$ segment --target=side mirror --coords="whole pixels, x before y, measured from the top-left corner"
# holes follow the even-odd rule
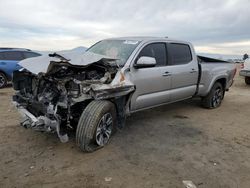
[[[141,56],[143,57],[140,57],[134,65],[135,68],[139,68],[154,67],[156,64],[156,59],[152,57],[145,56]]]

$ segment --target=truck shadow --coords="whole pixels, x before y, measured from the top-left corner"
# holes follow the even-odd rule
[[[185,114],[186,109],[187,110],[202,109],[201,105],[200,100],[199,98],[193,98],[195,99],[190,99],[183,101],[171,104],[169,104],[146,110],[142,111],[139,111],[135,113],[131,114],[131,116],[129,116],[127,120],[135,120],[138,118],[143,118],[141,119],[148,118],[158,118],[162,115],[164,114],[164,117],[168,118],[173,117],[181,119],[188,119],[188,117],[180,114]]]
[[[122,130],[118,137],[121,136],[121,139],[126,138],[138,139],[139,142],[146,139],[152,139],[153,136],[158,139],[164,143],[168,140],[172,143],[175,141],[177,143],[182,141],[184,137],[187,143],[190,137],[190,142],[194,142],[195,140],[194,138],[198,136],[199,138],[202,134],[202,131],[195,125],[194,125],[192,120],[184,113],[188,110],[192,110],[201,108],[199,99],[191,99],[193,100],[188,100],[155,108],[139,112],[134,113],[129,117],[127,119],[125,128]]]
[[[163,143],[170,143],[180,145],[190,143],[198,140],[203,131],[192,125],[192,122],[189,117],[185,115],[185,111],[196,108],[200,108],[200,100],[192,99],[172,104],[166,105],[143,111],[135,113],[128,117],[126,121],[126,126],[122,130],[117,132],[113,137],[109,146],[110,148],[117,147],[125,147],[124,142],[133,144],[144,143],[149,147],[153,147],[152,143],[156,144],[155,148]],[[74,131],[68,133],[69,141],[66,145],[61,143],[58,138],[56,134],[42,133],[37,132],[35,138],[40,137],[40,139],[45,141],[44,149],[46,149],[47,145],[53,146],[53,148],[57,147],[65,149],[65,146],[71,148],[78,148],[75,145],[75,137],[76,135]],[[182,140],[185,139],[185,142]]]

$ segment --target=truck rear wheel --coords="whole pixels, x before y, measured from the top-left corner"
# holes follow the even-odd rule
[[[0,89],[5,87],[7,84],[7,79],[4,73],[0,72]]]
[[[206,97],[202,98],[202,106],[206,108],[210,108],[210,109],[219,107],[221,104],[224,97],[225,90],[224,89],[221,83],[217,82],[213,85],[213,86],[209,93]]]
[[[116,120],[116,112],[114,104],[109,101],[99,100],[101,101],[96,101],[94,100],[86,107],[81,116],[79,120],[76,132],[76,142],[82,151],[87,152],[92,152],[96,150],[105,146],[109,141],[112,134],[114,133]]]
[[[245,77],[245,83],[248,85],[250,85],[250,77]]]

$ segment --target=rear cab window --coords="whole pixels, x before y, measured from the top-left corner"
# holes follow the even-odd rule
[[[140,57],[144,56],[148,57],[152,57],[156,59],[156,66],[166,66],[167,64],[167,58],[166,43],[152,43],[147,45],[146,45],[140,52],[137,58],[137,61]]]
[[[170,58],[170,65],[180,65],[189,63],[193,59],[192,56],[191,50],[189,45],[185,44],[175,43],[169,43],[168,46],[168,51]]]

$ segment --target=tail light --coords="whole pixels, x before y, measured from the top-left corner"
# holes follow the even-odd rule
[[[242,63],[240,68],[243,69],[244,69],[244,63]]]

